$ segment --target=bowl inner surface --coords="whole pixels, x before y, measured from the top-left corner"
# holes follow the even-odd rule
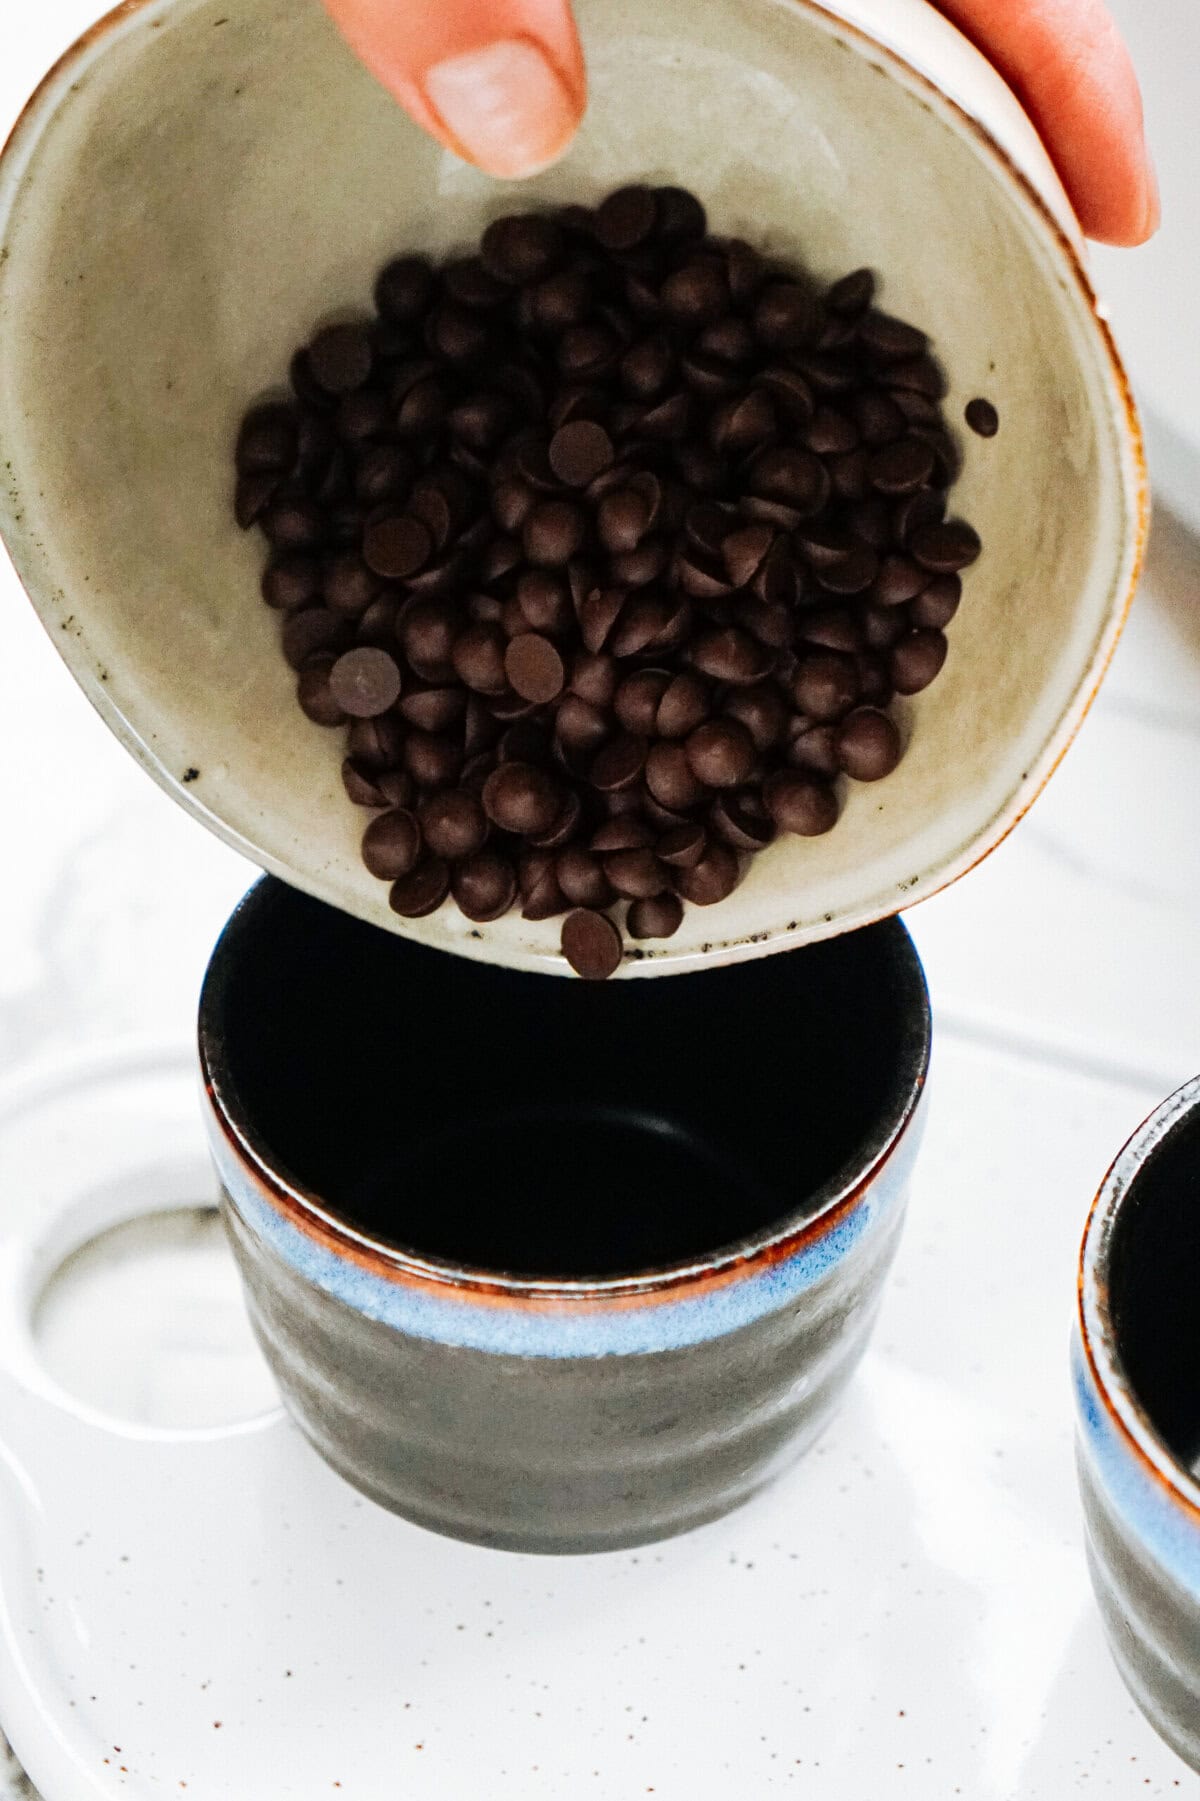
[[[214,960],[202,1005],[201,1031],[220,1102],[277,1171],[373,1237],[439,1261],[528,1276],[601,1277],[638,1272],[705,1255],[802,1212],[828,1183],[866,1170],[906,1116],[924,1073],[927,1022],[921,969],[904,928],[892,921],[784,958],[668,983],[561,983],[456,959],[402,941],[277,884],[268,884],[236,914]]]
[[[1200,1119],[1200,1114],[1186,1113],[1142,1165],[1125,1194],[1108,1249],[1109,1310],[1115,1351],[1139,1403],[1173,1456],[1194,1475],[1200,1475]]]
[[[951,421],[975,393],[996,401],[1003,424],[991,443],[965,435],[966,469],[955,502],[984,536],[941,678],[904,716],[915,735],[899,770],[883,784],[850,786],[841,823],[826,838],[775,845],[718,911],[694,909],[658,957],[686,969],[726,946],[737,956],[830,933],[909,904],[970,865],[1033,795],[1061,750],[1111,642],[1136,551],[1137,472],[1112,362],[1083,291],[1050,227],[951,109],[805,6],[701,0],[655,12],[636,0],[583,0],[578,10],[590,66],[591,108],[576,146],[560,166],[517,188],[493,184],[428,141],[359,67],[314,0],[180,0],[130,14],[63,85],[52,127],[10,154],[0,198],[0,439],[6,448],[0,519],[24,579],[75,674],[136,754],[214,829],[302,887],[387,927],[482,958],[557,967],[558,924],[510,917],[474,932],[452,907],[402,926],[357,857],[363,818],[341,791],[342,736],[305,720],[277,644],[278,620],[257,599],[262,546],[231,523],[230,451],[244,407],[282,382],[291,350],[324,318],[366,307],[378,266],[406,246],[441,252],[473,240],[490,217],[515,205],[591,197],[632,176],[694,185],[714,226],[793,256],[827,279],[866,262],[882,273],[882,304],[930,330],[949,376]]]

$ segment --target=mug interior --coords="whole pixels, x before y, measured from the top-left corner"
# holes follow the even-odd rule
[[[1144,500],[1137,432],[1119,364],[1070,244],[987,135],[916,73],[808,2],[701,0],[654,10],[638,0],[581,0],[577,9],[589,67],[589,115],[568,157],[530,183],[498,186],[424,137],[354,59],[315,0],[151,0],[122,10],[47,82],[0,167],[0,527],[55,642],[96,704],[138,757],[204,822],[291,883],[380,925],[479,959],[562,970],[556,923],[510,915],[475,932],[450,904],[422,921],[400,922],[358,857],[362,818],[341,790],[342,737],[305,719],[278,644],[278,621],[257,599],[262,550],[231,521],[231,453],[242,411],[284,380],[290,353],[324,317],[367,307],[378,267],[405,247],[443,254],[474,241],[490,217],[513,207],[592,199],[628,178],[694,185],[717,232],[743,235],[829,280],[865,263],[880,272],[882,306],[928,329],[949,378],[948,419],[981,394],[999,407],[1000,436],[965,440],[965,471],[952,500],[983,536],[939,681],[899,713],[908,750],[885,783],[849,785],[836,831],[773,844],[719,909],[690,909],[678,934],[624,971],[681,970],[806,942],[908,906],[970,867],[1020,816],[1064,751],[1111,650],[1138,562]]]
[[[201,1004],[201,1053],[214,1101],[262,1169],[375,1243],[456,1268],[537,1278],[600,1279],[687,1263],[783,1231],[843,1194],[872,1169],[904,1126],[924,1081],[930,1023],[922,971],[906,931],[897,920],[781,958],[663,984],[572,984],[470,963],[416,947],[268,880],[253,891],[230,923],[213,959]]]
[[[1141,1409],[1175,1460],[1193,1476],[1200,1476],[1200,1236],[1200,1111],[1187,1111],[1148,1156],[1130,1182],[1113,1223],[1107,1249],[1107,1281],[1110,1336],[1115,1355]]]

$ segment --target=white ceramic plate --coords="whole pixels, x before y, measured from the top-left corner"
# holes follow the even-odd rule
[[[82,1404],[50,1377],[26,1327],[32,1296],[67,1244],[120,1214],[123,1167],[132,1207],[203,1200],[204,1161],[188,1059],[108,1061],[0,1094],[0,1719],[49,1801],[363,1797],[402,1794],[414,1801],[560,1801],[565,1794],[709,1801],[789,1792],[829,1800],[1052,1801],[1115,1778],[1120,1795],[1168,1796],[1185,1774],[1132,1708],[1109,1662],[1085,1574],[1073,1475],[1065,1344],[1079,1227],[1090,1184],[1156,1095],[1014,1060],[943,1036],[935,1057],[933,1112],[907,1231],[873,1347],[842,1414],[806,1462],[762,1498],[716,1526],[642,1552],[553,1560],[492,1553],[431,1536],[370,1506],[330,1473],[269,1401],[201,1229],[190,1260],[152,1239],[136,1321],[105,1335],[91,1329],[96,1295],[127,1293],[137,1249],[92,1258],[58,1300],[49,1341],[57,1369],[79,1386],[79,1350],[88,1351]],[[130,1382],[129,1334],[136,1329],[156,1379]],[[224,1403],[231,1425],[194,1424],[197,1394],[206,1420]],[[70,1351],[69,1305],[75,1305],[81,1341]]]

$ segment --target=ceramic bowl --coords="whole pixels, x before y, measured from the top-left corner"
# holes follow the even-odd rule
[[[200,1043],[209,1130],[227,1221],[256,1330],[291,1413],[334,1468],[382,1505],[446,1534],[520,1551],[597,1551],[674,1534],[734,1508],[803,1451],[827,1421],[865,1347],[900,1232],[921,1125],[931,1022],[920,961],[898,919],[776,960],[665,983],[588,985],[476,966],[402,941],[267,878],[242,903],[216,949],[201,999]]]
[[[1094,1206],[1081,1250],[1078,1319],[1073,1344],[1079,1474],[1091,1576],[1115,1661],[1134,1698],[1161,1736],[1194,1768],[1200,1771],[1200,1380],[1200,1077],[1169,1098],[1136,1132],[1111,1168]]]
[[[1070,210],[1037,138],[999,77],[924,0],[858,0],[851,24],[808,0],[696,0],[655,13],[636,0],[582,0],[578,9],[592,83],[588,119],[567,159],[529,183],[500,187],[428,141],[362,70],[313,0],[128,0],[63,59],[30,104],[0,164],[0,528],[48,631],[102,715],[152,774],[223,838],[303,890],[407,936],[497,963],[562,971],[557,924],[510,917],[474,928],[448,903],[422,922],[400,923],[357,855],[362,819],[340,788],[341,737],[304,720],[257,585],[262,552],[231,523],[230,452],[244,407],[282,381],[291,349],[324,317],[368,304],[374,272],[404,246],[441,252],[473,240],[490,217],[513,207],[592,197],[633,176],[695,185],[718,231],[742,233],[830,278],[866,262],[881,272],[883,305],[929,328],[948,375],[950,419],[977,393],[997,403],[1003,424],[996,440],[968,439],[956,503],[984,538],[939,682],[901,713],[910,748],[886,783],[852,786],[834,833],[774,845],[718,910],[691,909],[676,937],[625,962],[628,973],[649,974],[780,951],[896,912],[961,875],[1004,836],[1045,783],[1079,723],[1112,650],[1135,579],[1146,520],[1139,432],[1120,363],[1088,283]]]

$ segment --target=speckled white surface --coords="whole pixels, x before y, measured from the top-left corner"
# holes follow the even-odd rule
[[[44,1701],[90,1747],[71,1782],[47,1789],[45,1800],[174,1794],[188,1801],[523,1797],[730,1801],[787,1791],[823,1801],[1031,1801],[1196,1794],[1197,1784],[1141,1722],[1112,1670],[1086,1583],[1071,1463],[1066,1345],[1075,1253],[1090,1195],[1129,1130],[1156,1099],[1200,1066],[1197,795],[1200,791],[1200,551],[1162,520],[1147,585],[1101,701],[1062,771],[1023,829],[971,878],[911,916],[939,1013],[935,1106],[905,1241],[874,1347],[844,1413],[803,1468],[735,1518],[656,1551],[556,1563],[494,1555],[430,1538],[355,1501],[280,1422],[224,1446],[208,1473],[142,1460],[121,1479],[56,1485],[44,1516],[58,1549],[24,1560],[34,1637],[64,1672]],[[252,872],[185,819],[127,760],[72,687],[5,567],[0,572],[0,809],[7,845],[0,895],[0,1079],[138,1033],[187,1053],[199,975],[218,928]],[[4,23],[0,118],[92,9],[89,0],[55,0]],[[23,1778],[0,1757],[0,1795],[28,1797]],[[30,1761],[46,1745],[27,1728]]]

